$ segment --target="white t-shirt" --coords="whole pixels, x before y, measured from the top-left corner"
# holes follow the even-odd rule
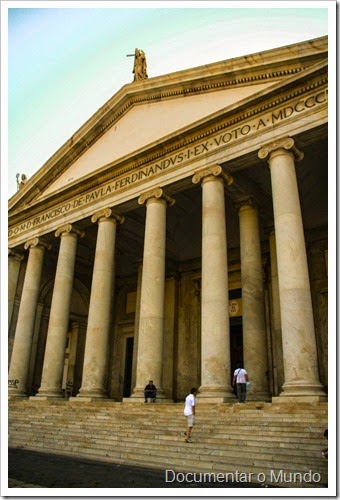
[[[236,383],[246,383],[246,379],[245,376],[247,373],[245,369],[241,368],[242,369],[237,369],[234,371],[234,375],[236,378]]]
[[[192,407],[196,405],[196,399],[194,395],[193,394],[189,394],[186,398],[185,403],[184,415],[187,416],[192,415],[193,413]]]

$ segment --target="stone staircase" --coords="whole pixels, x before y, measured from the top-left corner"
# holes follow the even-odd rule
[[[293,405],[288,403],[204,404],[198,405],[196,422],[192,434],[192,443],[188,444],[184,442],[185,419],[183,415],[183,403],[160,403],[152,404],[136,403],[96,402],[9,400],[9,446],[121,464],[126,464],[185,473],[223,473],[230,482],[253,482],[275,487],[325,487],[327,483],[327,460],[321,458],[321,449],[327,445],[322,433],[327,426],[327,403]],[[167,479],[183,480],[183,476],[168,472]]]

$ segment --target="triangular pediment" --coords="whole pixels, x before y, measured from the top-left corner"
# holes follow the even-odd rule
[[[224,113],[235,113],[239,106],[244,107],[246,102],[251,108],[253,102],[258,102],[261,97],[265,98],[274,89],[277,93],[279,88],[291,85],[294,79],[301,79],[305,73],[310,73],[314,67],[319,68],[327,59],[327,36],[319,39],[251,55],[127,84],[93,115],[9,201],[10,211],[17,214],[21,207],[28,207],[68,190],[93,176],[98,177],[106,169],[119,168],[119,162],[139,155],[178,137]]]
[[[251,96],[254,92],[261,91],[271,85],[271,83],[263,83],[258,85],[240,86],[237,90],[229,89],[202,94],[198,94],[142,104],[135,106],[125,115],[121,118],[101,137],[88,149],[52,184],[46,188],[43,196],[52,194],[72,182],[78,181],[99,169],[104,165],[108,165],[146,146],[162,139],[236,102]]]

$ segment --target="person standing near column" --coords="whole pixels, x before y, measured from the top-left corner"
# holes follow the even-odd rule
[[[185,442],[187,443],[191,443],[191,432],[194,425],[196,412],[196,397],[198,392],[197,388],[192,388],[190,393],[186,398],[185,402],[184,415],[186,417],[187,421],[187,430],[185,433],[186,439],[185,437]]]
[[[236,370],[234,372],[233,380],[233,384],[234,388],[236,386],[238,402],[241,403],[245,403],[246,397],[247,385],[249,382],[249,377],[247,371],[243,368],[243,364],[238,362]]]

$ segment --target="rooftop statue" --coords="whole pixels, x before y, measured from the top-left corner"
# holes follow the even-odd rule
[[[148,78],[147,72],[147,68],[146,57],[144,51],[136,48],[135,50],[134,59],[134,66],[133,70],[134,76],[134,81],[143,80]]]
[[[19,181],[20,176],[19,172],[17,175],[16,173],[17,185],[17,190],[21,189],[27,182],[27,176],[24,174],[21,175],[21,181]]]

